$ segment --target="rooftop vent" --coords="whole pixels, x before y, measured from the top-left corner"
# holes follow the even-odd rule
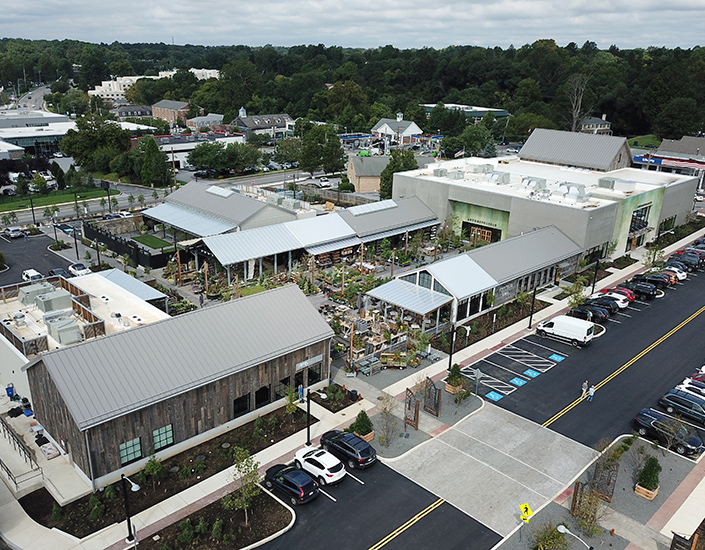
[[[614,190],[615,182],[615,178],[609,177],[603,177],[598,179],[598,188],[601,188]]]
[[[436,177],[445,177],[447,174],[447,169],[443,168],[437,168],[433,169],[433,176]]]

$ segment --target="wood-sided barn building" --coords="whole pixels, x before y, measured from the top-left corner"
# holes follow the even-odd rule
[[[329,378],[331,329],[295,284],[282,287],[109,336],[43,354],[25,366],[33,398],[35,415],[47,434],[62,445],[79,471],[97,488],[115,480],[121,472],[137,470],[153,455],[165,458],[278,406],[273,403],[284,398],[290,385],[307,387],[325,384]]]

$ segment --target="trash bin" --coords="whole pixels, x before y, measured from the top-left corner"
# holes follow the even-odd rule
[[[357,390],[350,390],[350,398],[352,402],[356,402],[358,399],[358,394]]]

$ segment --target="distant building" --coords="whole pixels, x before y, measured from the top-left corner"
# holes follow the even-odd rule
[[[122,105],[109,111],[116,116],[118,120],[123,121],[127,118],[152,118],[152,107],[141,105]]]
[[[613,134],[611,127],[611,122],[606,120],[606,115],[603,113],[602,118],[592,117],[588,117],[582,120],[580,124],[580,132],[592,134],[611,135]]]
[[[351,184],[354,184],[356,192],[374,192],[380,190],[380,185],[381,173],[388,164],[390,160],[390,156],[383,156],[363,157],[354,155],[349,158],[347,169],[347,176]]]
[[[186,124],[189,107],[188,103],[180,101],[166,100],[162,100],[152,106],[153,117],[167,121],[172,124],[174,124],[179,120]]]
[[[231,130],[236,130],[243,133],[247,139],[252,134],[264,134],[268,135],[274,139],[282,139],[285,137],[293,135],[295,121],[289,115],[284,113],[278,114],[269,114],[248,116],[245,109],[241,108],[238,116],[230,125]]]
[[[378,137],[385,138],[389,141],[394,141],[401,145],[411,143],[419,140],[423,131],[415,122],[404,120],[400,117],[396,119],[384,118],[380,119],[371,130],[372,134]]]
[[[447,109],[456,110],[463,112],[467,119],[471,119],[476,124],[482,121],[482,120],[489,112],[493,113],[496,119],[504,119],[509,116],[509,112],[505,109],[501,109],[482,107],[450,103],[442,105]],[[426,116],[429,117],[436,104],[421,104],[420,106],[424,108]]]
[[[112,80],[104,81],[93,89],[88,91],[88,95],[102,97],[103,99],[115,101],[124,100],[124,95],[127,90],[140,79],[148,79],[155,80],[163,78],[172,78],[176,71],[161,71],[158,76],[147,76],[143,75],[137,76],[126,76],[116,77]],[[188,70],[195,75],[197,79],[202,80],[213,78],[219,78],[219,71],[208,69],[193,69]]]
[[[24,154],[24,148],[4,141],[0,141],[0,160],[5,159],[20,159]]]
[[[640,151],[633,158],[635,164],[640,165],[652,170],[690,175],[695,175],[698,179],[698,188],[702,190],[705,184],[705,137],[684,136],[679,140],[664,140],[656,150]]]
[[[210,128],[221,124],[223,119],[223,115],[221,114],[209,113],[209,114],[188,119],[186,123],[188,127],[193,129],[198,130],[205,127]]]

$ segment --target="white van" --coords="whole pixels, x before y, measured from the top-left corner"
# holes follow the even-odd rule
[[[548,336],[571,343],[574,347],[589,345],[593,338],[594,328],[594,324],[591,322],[563,315],[538,323],[536,330],[537,334],[542,338]]]

